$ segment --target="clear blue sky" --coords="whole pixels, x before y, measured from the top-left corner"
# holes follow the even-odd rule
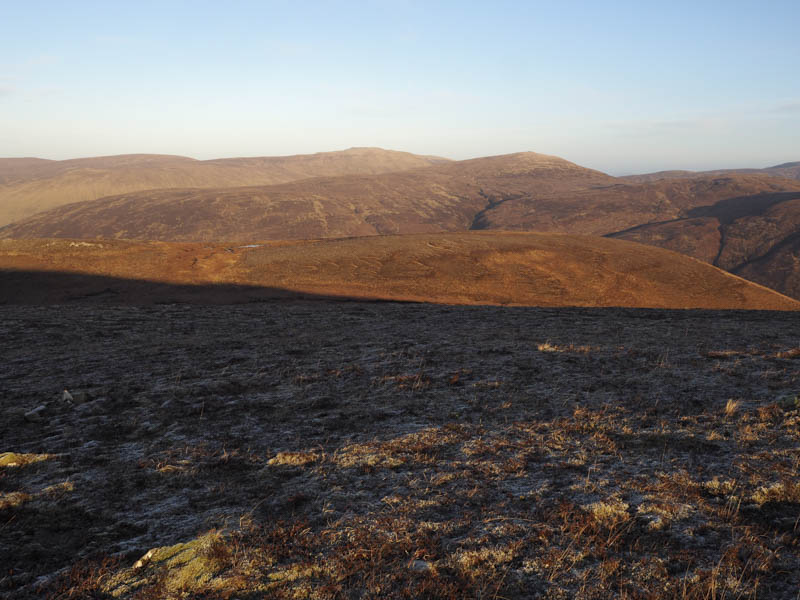
[[[45,2],[0,0],[0,156],[72,157],[136,152],[175,153],[199,158],[303,153],[359,146],[374,146],[462,158],[529,150],[556,155],[615,174],[663,169],[762,166],[800,159],[800,0],[555,2],[374,0],[361,2],[269,1]]]

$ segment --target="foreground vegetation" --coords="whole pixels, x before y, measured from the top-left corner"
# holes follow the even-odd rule
[[[312,302],[219,307],[2,307],[0,373],[0,470],[0,593],[9,598],[418,598],[796,598],[800,584],[800,358],[793,313],[572,309],[527,309]]]

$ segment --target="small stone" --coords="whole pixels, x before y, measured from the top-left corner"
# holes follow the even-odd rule
[[[427,561],[415,559],[409,564],[409,568],[413,571],[418,572],[428,572],[431,568],[431,564]]]
[[[46,409],[46,405],[41,405],[25,413],[24,416],[25,419],[30,422],[41,422],[44,417],[44,413]]]
[[[138,570],[146,566],[150,561],[150,560],[155,553],[157,549],[151,549],[140,559],[133,565],[133,570]]]

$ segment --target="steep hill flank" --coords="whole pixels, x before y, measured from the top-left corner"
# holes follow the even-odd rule
[[[776,243],[765,253],[736,268],[736,273],[743,278],[783,291],[786,295],[800,300],[800,233],[796,232]]]
[[[203,161],[179,156],[139,154],[54,161],[36,159],[0,159],[0,226],[57,206],[117,194],[149,189],[194,187],[203,188],[275,184],[312,177],[380,173],[417,168],[442,163],[445,159],[376,148],[354,148],[344,151],[291,156],[220,159]]]
[[[45,240],[0,240],[0,303],[62,302],[85,297],[124,303],[174,300],[187,290],[165,289],[163,284],[196,286],[189,299],[200,301],[217,298],[220,284],[241,286],[236,302],[292,295],[416,301],[459,304],[496,304],[550,306],[617,306],[640,307],[798,310],[800,303],[695,260],[669,251],[618,240],[570,235],[476,232],[470,233],[356,238],[243,247],[152,242]]]
[[[641,184],[620,183],[617,179],[614,184],[551,194],[531,193],[495,205],[484,212],[477,221],[478,228],[529,231],[548,231],[597,235],[603,235],[641,224],[668,220],[686,216],[693,209],[723,200],[756,194],[790,191],[800,191],[800,182],[759,175],[731,175],[722,177],[702,177],[687,179],[664,180]]]
[[[700,259],[796,298],[800,298],[800,265],[797,258],[800,251],[800,192],[784,192],[728,199],[689,211],[688,217],[663,223],[648,224],[611,235],[614,237],[671,249]]]

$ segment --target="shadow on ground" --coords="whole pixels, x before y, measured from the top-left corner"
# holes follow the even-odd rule
[[[0,272],[0,305],[43,305],[77,303],[90,303],[114,305],[193,304],[237,304],[264,301],[297,300],[352,300],[343,296],[323,295],[273,287],[227,284],[184,284],[54,271],[7,270],[3,268]]]

